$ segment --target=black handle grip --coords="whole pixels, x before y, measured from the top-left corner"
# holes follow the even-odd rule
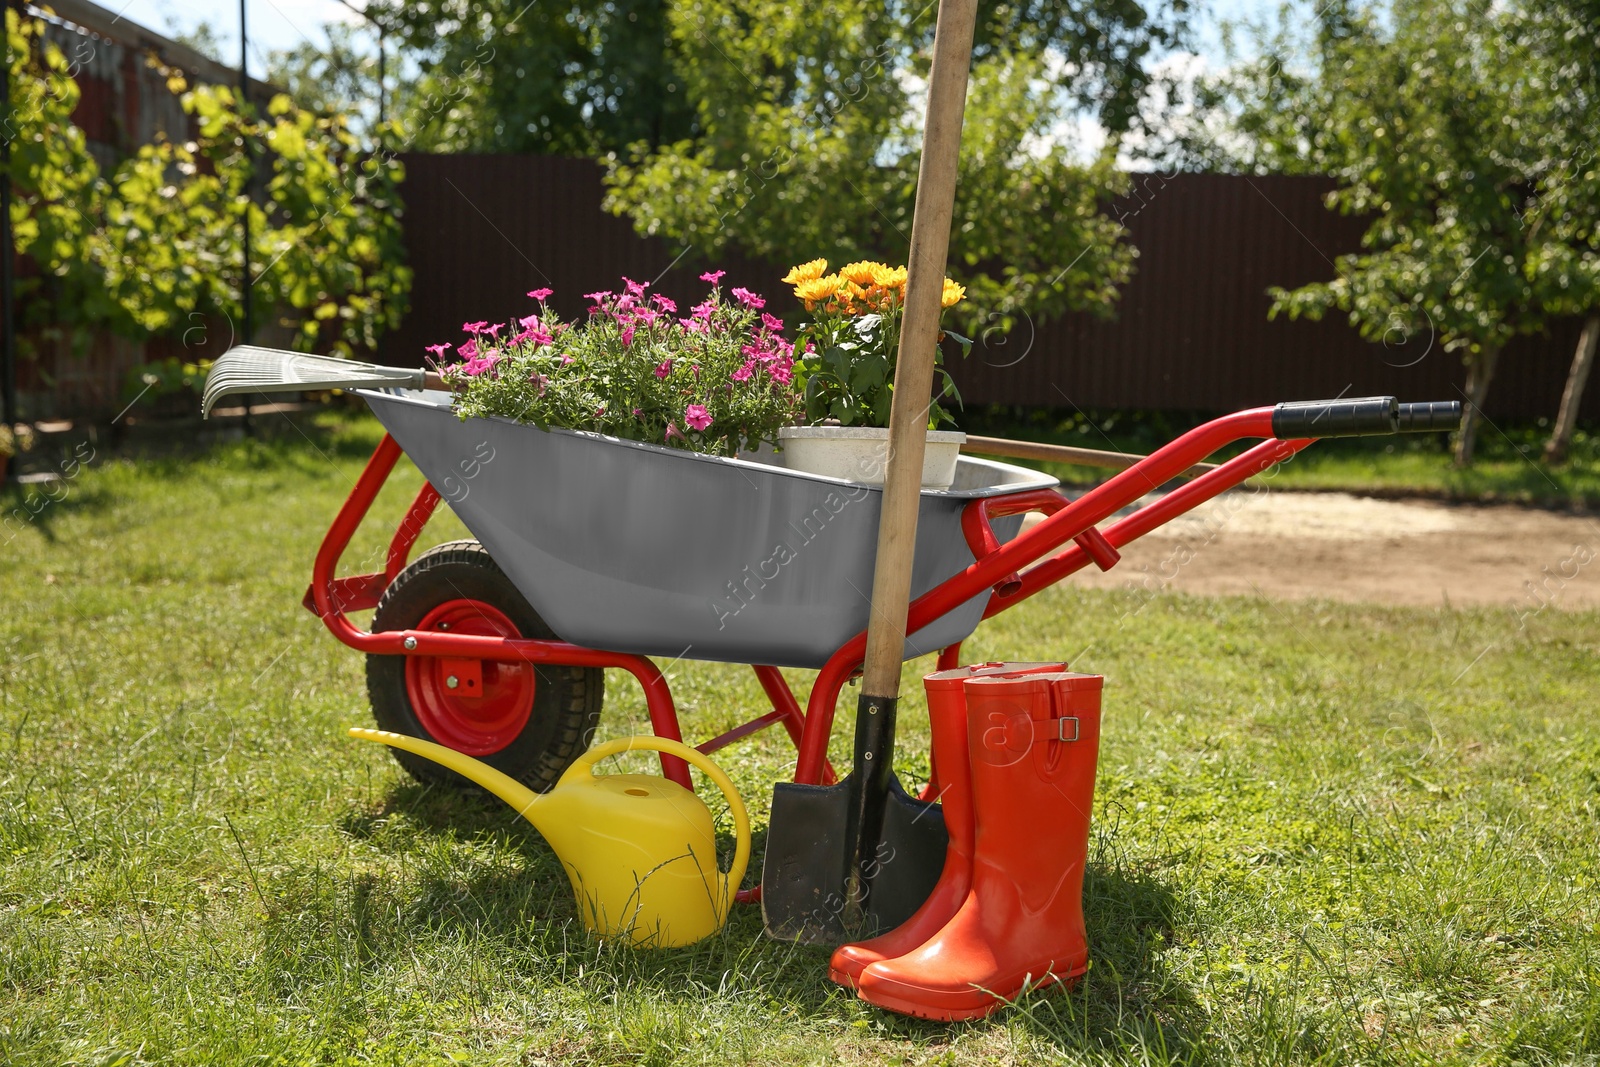
[[[1403,403],[1399,405],[1398,422],[1398,432],[1429,432],[1454,430],[1459,426],[1462,415],[1462,404],[1458,401],[1426,402]]]
[[[1399,427],[1399,405],[1395,397],[1390,396],[1331,400],[1279,403],[1272,411],[1272,430],[1277,439],[1322,438],[1396,433]]]

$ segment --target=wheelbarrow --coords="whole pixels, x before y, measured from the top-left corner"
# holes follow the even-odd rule
[[[341,364],[339,382],[363,398],[386,430],[317,552],[304,604],[342,643],[367,654],[368,690],[376,725],[470,754],[537,790],[548,788],[589,745],[600,717],[604,669],[624,669],[640,684],[655,735],[683,741],[673,695],[655,657],[749,664],[772,709],[694,747],[707,754],[780,724],[797,749],[792,782],[816,787],[838,780],[826,757],[839,693],[863,664],[881,488],[786,469],[775,453],[719,457],[497,418],[461,420],[451,411],[452,395],[420,372]],[[1317,438],[1450,429],[1460,417],[1457,403],[1404,404],[1382,397],[1279,404],[1236,412],[1200,425],[1073,500],[1035,470],[963,455],[951,488],[922,492],[904,658],[935,654],[940,671],[960,666],[961,643],[985,620],[1090,565],[1110,571],[1126,544],[1301,451]],[[427,478],[392,536],[380,570],[340,577],[339,561],[402,454],[407,454]],[[307,357],[250,349],[222,356],[208,380],[206,407],[227,393],[307,388]],[[901,829],[929,861],[900,864],[908,915],[937,878],[944,848],[935,781],[901,808]],[[474,535],[409,557],[442,499]],[[396,751],[406,769],[423,781],[459,782],[436,764]],[[818,669],[803,709],[779,667]],[[663,754],[662,774],[692,789],[685,761]],[[1248,438],[1261,442],[1218,465],[1203,465],[1206,457]],[[1122,511],[1184,474],[1198,475],[1118,518]],[[375,608],[369,630],[348,616]],[[759,898],[758,886],[740,892],[743,902]],[[1027,512],[1043,518],[1023,533]]]

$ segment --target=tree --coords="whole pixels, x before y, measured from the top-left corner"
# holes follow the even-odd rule
[[[745,0],[698,0],[674,5],[669,12],[678,70],[697,109],[699,136],[658,147],[638,144],[609,158],[608,207],[631,216],[640,233],[668,235],[709,256],[730,244],[775,262],[810,259],[904,258],[914,199],[921,113],[917,100],[931,50],[933,4],[844,7],[819,20],[805,9]],[[1141,59],[1153,43],[1176,34],[1134,2],[1083,7],[981,3],[951,253],[952,274],[968,286],[972,315],[1053,314],[1070,308],[1108,311],[1136,253],[1121,241],[1123,230],[1098,209],[1126,183],[1114,165],[1114,141],[1090,163],[1079,162],[1061,131],[1074,108],[1090,104],[1115,131],[1131,123],[1145,82]]]
[[[1557,116],[1551,131],[1557,142],[1555,156],[1561,161],[1542,194],[1533,224],[1549,228],[1551,253],[1539,266],[1547,272],[1581,276],[1595,271],[1595,249],[1600,246],[1600,166],[1594,139],[1594,116],[1600,105],[1600,0],[1530,0],[1530,17],[1541,45],[1555,63],[1561,88]],[[1577,287],[1569,310],[1585,317],[1554,426],[1543,453],[1547,463],[1564,462],[1600,339],[1600,307],[1591,291],[1586,301],[1581,287]]]
[[[299,107],[326,115],[360,116],[362,129],[370,130],[377,122],[376,105],[380,95],[377,54],[362,42],[363,28],[332,21],[321,28],[328,39],[326,47],[304,39],[293,48],[272,50],[267,57],[266,82],[284,90]]]
[[[696,0],[577,0],[529,5],[522,0],[375,0],[368,11],[402,37],[421,74],[415,109],[408,123],[418,145],[440,151],[527,151],[602,155],[644,141],[654,148],[698,136],[703,111],[683,68],[685,44],[705,52],[706,41],[681,33],[685,25],[720,23],[728,7]],[[1052,54],[1050,77],[1117,132],[1137,118],[1149,56],[1182,40],[1189,0],[1026,0],[1022,3],[981,0],[975,52],[981,59],[999,47]],[[764,21],[803,18],[820,23],[858,23],[857,12],[797,10],[790,16],[776,3],[770,11],[736,12],[755,33]],[[931,41],[933,5],[926,1],[877,9],[881,22],[915,22],[921,48]],[[718,45],[727,42],[727,25],[713,32]]]
[[[1264,58],[1232,76],[1222,93],[1238,105],[1231,131],[1243,142],[1232,154],[1248,168],[1322,172],[1340,179],[1329,206],[1371,219],[1360,254],[1339,257],[1336,279],[1290,291],[1274,288],[1272,313],[1315,319],[1337,309],[1369,339],[1430,331],[1466,364],[1466,411],[1454,446],[1457,464],[1470,464],[1479,420],[1503,348],[1513,336],[1544,331],[1551,319],[1595,298],[1599,281],[1593,242],[1575,241],[1572,228],[1540,223],[1552,215],[1545,197],[1559,193],[1563,163],[1551,131],[1562,106],[1556,72],[1521,12],[1486,0],[1393,0],[1385,5],[1333,4],[1319,10],[1309,70],[1294,70],[1282,36]]]
[[[79,99],[70,63],[42,34],[43,22],[6,10],[11,43],[12,110],[6,119],[13,134],[13,218],[18,250],[39,268],[19,286],[25,336],[55,333],[84,341],[98,330],[138,339],[185,328],[192,313],[239,317],[242,211],[250,210],[257,305],[274,310],[306,349],[367,350],[399,320],[411,273],[402,263],[397,185],[403,174],[397,161],[363,153],[339,116],[317,116],[278,96],[264,118],[239,110],[231,87],[190,87],[172,70],[167,83],[199,125],[195,142],[148,144],[106,176],[89,153],[83,132],[69,121]]]
[[[374,349],[382,333],[398,325],[412,276],[401,249],[398,186],[404,171],[393,157],[363,153],[341,117],[319,116],[295,106],[285,94],[274,97],[264,118],[239,110],[232,87],[199,86],[182,94],[183,109],[198,118],[199,136],[192,144],[157,141],[121,165],[104,196],[102,220],[87,249],[107,291],[141,330],[154,335],[182,326],[192,313],[240,316],[241,211],[250,210],[254,300],[295,331],[300,348],[350,354]],[[262,146],[256,158],[241,149],[249,143]]]
[[[533,152],[596,155],[641,140],[657,145],[693,135],[693,109],[675,72],[672,44],[666,30],[667,0],[573,0],[552,4],[508,0],[380,0],[368,6],[371,17],[386,24],[406,45],[408,60],[420,68],[416,86],[397,113],[413,144],[420,149],[445,152]]]

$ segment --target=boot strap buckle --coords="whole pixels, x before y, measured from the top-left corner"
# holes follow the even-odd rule
[[[1056,727],[1056,735],[1055,740],[1063,742],[1073,742],[1078,740],[1080,735],[1080,722],[1078,716],[1062,716],[1055,719]]]

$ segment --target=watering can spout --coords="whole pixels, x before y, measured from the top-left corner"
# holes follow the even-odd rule
[[[349,728],[349,736],[382,743],[434,761],[465,777],[506,802],[528,821],[536,823],[530,810],[543,799],[540,794],[500,771],[478,760],[456,751],[421,739],[393,732],[362,728]]]
[[[469,756],[422,739],[384,731],[352,727],[350,736],[389,745],[445,765],[502,799],[538,829],[564,863],[585,922],[601,936],[626,936],[638,947],[672,947],[690,944],[720,929],[749,859],[749,822],[742,800],[729,779],[707,756],[678,742],[656,737],[623,738],[600,745],[576,759],[550,792],[540,795],[513,778]],[[603,758],[640,748],[666,752],[698,766],[725,793],[735,823],[736,850],[728,873],[718,869],[715,830],[709,810],[695,794],[662,777],[631,774],[594,775],[593,766]]]

